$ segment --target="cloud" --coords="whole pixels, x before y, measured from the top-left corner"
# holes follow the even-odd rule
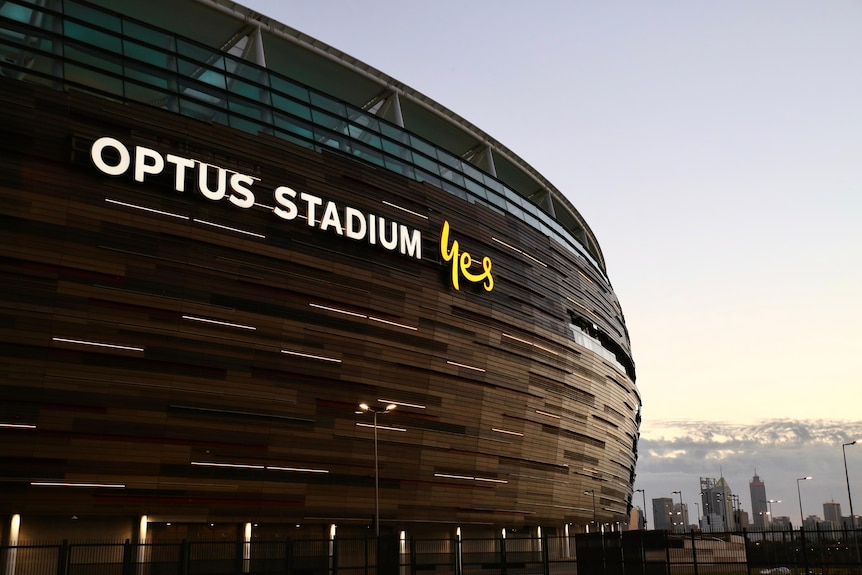
[[[789,515],[796,521],[799,516],[798,500],[801,495],[804,514],[823,515],[822,503],[834,500],[842,504],[842,513],[849,514],[842,445],[862,437],[862,421],[790,420],[770,420],[752,425],[733,423],[679,420],[644,423],[641,435],[635,488],[646,489],[647,498],[669,497],[672,491],[681,490],[694,518],[695,502],[699,502],[700,477],[725,477],[734,493],[739,494],[746,510],[751,509],[748,483],[756,473],[766,483],[767,497],[783,501],[774,508],[775,515]],[[846,448],[851,491],[862,502],[862,441],[860,445]],[[797,493],[797,479],[812,475],[812,480],[806,480]],[[640,506],[643,502],[636,498],[633,503]],[[862,510],[854,507],[854,512],[859,514]]]

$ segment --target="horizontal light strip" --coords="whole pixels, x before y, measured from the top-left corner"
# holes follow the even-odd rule
[[[295,472],[316,473],[325,474],[330,472],[322,469],[300,468],[290,467],[270,466],[265,467],[267,470],[282,471]]]
[[[313,303],[308,304],[312,307],[346,315],[363,318],[368,318],[365,314],[358,313],[345,310],[322,305]]]
[[[36,425],[28,424],[1,423],[0,424],[0,428],[23,429],[36,429]]]
[[[500,479],[458,475],[439,473],[435,473],[434,476],[442,478],[454,479],[469,480],[483,482],[500,483],[505,484],[509,481]]]
[[[447,361],[447,365],[448,364],[455,366],[473,370],[481,372],[486,372],[486,370],[478,367],[468,365],[455,362],[451,361]]]
[[[256,327],[252,326],[228,322],[216,320],[200,317],[187,315],[183,315],[182,318],[187,320],[232,327],[249,330],[256,330]]]
[[[556,483],[569,484],[569,482],[564,480],[554,479],[528,475],[522,474],[517,474],[513,473],[509,476],[523,478],[539,481],[550,482]]]
[[[506,333],[502,333],[502,336],[509,338],[524,344],[532,346],[552,354],[555,355],[559,355],[557,352],[539,345],[517,337],[511,335]]]
[[[595,313],[580,303],[568,296],[565,298],[588,313],[598,320],[602,319]]]
[[[556,415],[551,413],[536,409],[535,412],[538,414],[546,416],[557,419],[561,419],[560,415]]]
[[[492,431],[500,433],[522,437],[524,436],[524,434],[519,432],[513,431],[497,428],[492,428]]]
[[[383,199],[382,203],[411,214],[416,216],[427,220],[428,216],[413,211],[397,205],[388,201],[384,200]]]
[[[65,482],[31,482],[30,485],[33,486],[67,487],[96,488],[126,488],[125,484],[113,484],[91,483]]]
[[[406,428],[395,427],[389,426],[379,425],[379,423],[376,427],[381,430],[385,430],[401,432],[406,432]],[[355,425],[361,427],[374,428],[374,424],[358,422]]]
[[[327,357],[286,350],[281,350],[281,353],[302,357],[324,361],[338,363],[343,362],[340,359]]]
[[[368,316],[368,319],[378,322],[398,327],[414,331],[418,331],[418,328],[404,324],[399,323],[371,316]]]
[[[419,328],[383,319],[359,313],[314,303],[310,303],[309,306],[341,314],[367,319],[378,322],[415,331]]]
[[[105,198],[106,202],[134,209],[158,214],[180,219],[189,220],[188,216],[155,209],[142,206]]]
[[[109,348],[126,350],[143,352],[145,348],[104,343],[81,340],[76,340],[64,338],[52,337],[53,341],[75,344]]]
[[[190,464],[193,466],[216,467],[223,468],[232,468],[255,469],[262,469],[266,468],[262,465],[250,464],[216,463],[212,462],[202,462],[192,461]]]
[[[265,235],[249,231],[231,227],[216,223],[196,218],[195,217],[194,222],[222,229],[239,233],[260,238],[265,238]]]
[[[388,404],[396,404],[394,405],[409,407],[421,409],[426,409],[426,406],[422,405],[403,402],[392,400],[378,398],[377,401],[381,403]]]
[[[549,267],[545,263],[517,248],[492,236],[492,240],[518,253],[519,253],[532,260],[544,267]]]

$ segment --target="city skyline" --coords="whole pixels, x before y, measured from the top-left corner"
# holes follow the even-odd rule
[[[798,516],[794,478],[812,475],[801,496],[808,507],[834,498],[848,508],[840,443],[862,437],[862,423],[857,408],[860,338],[854,326],[862,324],[860,252],[862,248],[862,163],[862,76],[850,73],[862,48],[862,11],[857,3],[762,0],[716,4],[547,2],[536,5],[443,2],[427,5],[381,0],[349,5],[332,0],[291,5],[265,0],[249,0],[247,6],[312,35],[428,95],[508,145],[571,199],[598,237],[631,334],[643,409],[636,485],[654,495],[681,489],[689,504],[699,476],[719,476],[719,467],[739,490],[758,470],[782,515]],[[862,446],[848,449],[849,476],[862,510]]]

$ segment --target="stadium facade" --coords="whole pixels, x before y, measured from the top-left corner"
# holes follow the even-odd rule
[[[625,322],[595,236],[573,205],[543,177],[507,148],[446,108],[384,74],[299,32],[227,0],[140,1],[7,0],[0,2],[0,274],[0,513],[4,538],[45,540],[73,535],[120,539],[125,536],[176,537],[235,533],[243,524],[270,535],[286,528],[315,531],[369,529],[378,514],[381,532],[499,532],[499,528],[559,530],[626,522],[634,480],[641,405]],[[374,409],[393,404],[396,409],[375,417],[356,409],[363,401]]]

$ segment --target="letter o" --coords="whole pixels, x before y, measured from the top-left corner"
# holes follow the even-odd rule
[[[121,175],[127,171],[130,166],[131,160],[129,151],[121,142],[114,138],[108,137],[101,137],[92,144],[91,151],[91,158],[94,164],[99,170],[108,175],[116,176]],[[113,148],[119,156],[119,162],[113,166],[104,161],[103,156],[103,152],[105,148]]]

